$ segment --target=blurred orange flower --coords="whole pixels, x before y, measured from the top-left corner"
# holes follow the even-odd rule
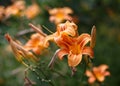
[[[21,45],[20,44],[20,43],[14,41],[9,34],[5,34],[5,37],[9,43],[15,56],[17,60],[25,65],[26,65],[23,60],[25,59],[29,59],[34,61],[38,61],[39,60],[36,56],[32,54],[33,53],[27,50]]]
[[[49,44],[48,42],[46,46],[44,46],[44,42],[45,38],[44,36],[38,33],[36,33],[32,35],[30,40],[25,44],[24,48],[27,50],[31,50],[36,54],[41,54],[44,49],[49,46]]]
[[[103,82],[105,80],[105,76],[109,76],[110,74],[110,72],[105,70],[108,69],[108,66],[104,64],[103,64],[98,67],[93,67],[92,71],[86,70],[86,75],[89,77],[88,82],[90,83],[94,83],[97,79],[99,82]]]
[[[5,11],[5,17],[8,18],[12,15],[19,15],[19,9],[13,6],[8,6]]]
[[[61,22],[63,22],[63,20],[71,20],[73,18],[68,14],[72,14],[73,13],[72,9],[71,9],[68,7],[65,7],[61,8],[54,8],[49,10],[50,18],[48,19],[52,22],[56,22],[54,23],[57,24]]]
[[[26,4],[24,0],[17,0],[19,1],[14,1],[12,5],[5,7],[7,8],[0,7],[0,12],[1,10],[0,14],[0,18],[2,18],[1,15],[2,17],[1,13],[3,12],[3,13],[5,17],[4,18],[6,19],[11,17],[12,16],[21,16],[19,17],[24,16],[25,16],[29,19],[31,19],[38,15],[40,13],[40,9],[38,5],[39,4],[34,3],[31,5],[27,7],[26,7],[25,3]]]
[[[23,1],[19,0],[21,1],[16,1],[10,6],[9,6],[6,8],[4,13],[6,18],[8,18],[12,15],[19,16],[21,15],[21,11],[25,9],[25,1]]]
[[[20,10],[24,10],[25,8],[25,1],[23,0],[17,0],[19,1],[15,1],[12,6],[13,6],[19,9]]]
[[[29,19],[31,19],[35,17],[40,13],[40,9],[38,5],[35,3],[34,3],[26,9],[24,13],[25,16]]]

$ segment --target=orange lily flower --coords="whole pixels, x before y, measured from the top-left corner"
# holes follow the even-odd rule
[[[51,22],[55,22],[55,24],[57,24],[64,21],[65,20],[71,20],[73,18],[68,14],[72,14],[74,12],[68,7],[65,7],[61,8],[54,8],[49,10],[49,14],[51,15],[49,19]]]
[[[88,82],[90,83],[94,83],[97,79],[99,82],[103,82],[105,80],[105,76],[109,76],[110,74],[110,72],[105,70],[108,69],[108,66],[104,64],[102,65],[101,65],[98,67],[93,67],[92,71],[87,70],[86,73],[86,75],[89,77]]]
[[[61,36],[61,37],[55,39],[56,44],[60,47],[60,49],[57,54],[60,59],[62,59],[64,55],[68,55],[68,65],[71,67],[75,67],[80,63],[82,59],[82,55],[84,54],[89,55],[92,59],[93,55],[93,51],[91,47],[87,47],[86,45],[91,39],[90,35],[85,33],[80,35],[81,36],[75,37],[74,38],[69,36],[68,35],[63,33]]]
[[[44,36],[38,33],[36,33],[32,35],[30,40],[25,44],[24,48],[27,50],[31,50],[36,54],[41,54],[41,53],[45,48],[49,46],[49,44],[48,42],[46,46],[44,46],[44,42],[45,38]]]
[[[33,52],[27,51],[22,45],[21,47],[20,43],[14,41],[9,34],[5,34],[5,37],[9,43],[12,49],[17,60],[22,63],[26,66],[27,66],[23,61],[23,59],[30,59],[34,61],[38,61],[39,60],[36,56],[31,53]]]
[[[72,22],[67,21],[64,23],[58,24],[57,27],[57,32],[56,33],[57,35],[61,35],[61,33],[65,33],[68,34],[68,35],[73,37],[78,35],[77,30],[77,25],[76,24]]]
[[[73,67],[77,66],[81,61],[82,59],[82,54],[86,54],[90,56],[92,59],[93,55],[93,51],[91,47],[87,47],[85,46],[90,40],[91,42],[91,36],[88,34],[80,34],[82,35],[78,36],[77,28],[77,24],[76,26],[72,21],[72,23],[68,21],[62,24],[59,24],[57,27],[57,31],[53,34],[46,37],[46,41],[47,39],[46,43],[48,40],[52,40],[60,47],[60,51],[59,49],[55,54],[58,54],[58,56],[61,60],[63,57],[63,56],[68,54],[68,62],[69,66]],[[53,62],[52,63],[52,59],[49,65],[50,66],[51,66]]]
[[[74,37],[78,35],[77,29],[77,25],[76,24],[72,22],[66,21],[65,23],[61,23],[57,25],[57,31],[51,35],[46,36],[45,44],[50,40],[55,41],[55,38],[57,38],[61,37],[61,34],[64,33],[70,36]]]

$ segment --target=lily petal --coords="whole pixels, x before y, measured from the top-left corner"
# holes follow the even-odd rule
[[[87,74],[85,75],[89,77],[93,76],[93,73],[91,71],[87,70],[86,70],[85,74]]]
[[[109,70],[108,72],[107,70],[104,74],[105,76],[109,76],[110,74]]]
[[[92,78],[91,76],[88,80],[89,83],[94,83],[96,79],[94,76]]]
[[[105,76],[102,75],[96,78],[101,82],[103,82],[105,80]]]
[[[84,47],[82,53],[88,55],[92,58],[93,58],[94,54],[93,49],[90,47]]]
[[[102,73],[103,72],[107,69],[108,69],[108,66],[104,64],[100,65],[99,67]]]
[[[76,66],[81,62],[82,58],[82,54],[75,55],[71,53],[68,55],[68,65],[71,67],[75,67]]]
[[[77,40],[78,40],[77,45],[78,43],[81,47],[83,50],[83,48],[91,39],[90,35],[88,34],[83,33],[83,34],[80,35]]]
[[[69,52],[65,49],[61,49],[58,53],[58,56],[60,60],[62,60],[64,55],[67,55],[68,53]]]
[[[44,41],[44,47],[48,47],[48,41],[54,41],[55,34],[50,35],[46,36],[45,40]]]
[[[92,72],[88,70],[87,69],[85,74],[87,74],[85,75],[89,77],[88,82],[90,83],[94,83],[96,79]]]
[[[76,24],[72,22],[67,21],[64,23],[62,23],[57,26],[57,32],[60,36],[60,33],[64,33],[63,32],[67,34],[68,35],[72,36],[73,37],[77,35],[77,25]]]
[[[71,38],[66,34],[65,33],[60,36],[54,39],[56,43],[59,47],[68,49],[69,51],[69,46],[73,43],[72,38]]]

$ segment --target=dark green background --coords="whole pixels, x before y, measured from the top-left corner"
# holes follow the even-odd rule
[[[25,36],[20,37],[16,37],[16,35],[19,31],[31,28],[28,25],[30,22],[36,25],[40,24],[45,26],[54,32],[55,30],[55,25],[49,21],[49,15],[46,9],[48,7],[52,8],[57,7],[66,7],[64,6],[70,7],[74,12],[75,13],[71,15],[74,15],[78,17],[79,23],[77,23],[79,31],[79,33],[81,33],[85,32],[90,33],[92,26],[95,25],[97,30],[97,36],[96,45],[94,50],[95,54],[95,58],[93,60],[94,65],[97,66],[101,64],[106,64],[109,66],[109,70],[111,74],[111,76],[106,78],[105,82],[104,82],[103,86],[119,86],[120,84],[120,0],[37,0],[35,1],[39,4],[42,11],[37,17],[31,20],[25,19],[27,18],[12,17],[0,23],[0,86],[23,86],[24,70],[26,69],[18,62],[17,62],[12,53],[9,52],[7,47],[8,43],[7,42],[4,38],[4,34],[7,33],[11,34],[11,35],[17,39],[22,41],[25,42],[24,37]],[[48,75],[49,77],[53,77],[54,81],[55,84],[56,82],[56,86],[83,86],[87,85],[86,82],[86,78],[85,76],[81,82],[80,77],[81,79],[82,75],[81,71],[83,71],[84,66],[82,63],[79,67],[76,76],[72,77],[70,75],[70,70],[67,66],[67,61],[65,58],[62,63],[59,59],[57,64],[59,64],[59,61],[62,66],[58,65],[57,71],[67,75],[67,77],[60,77],[54,74]],[[0,0],[0,3],[5,5],[6,6],[10,4],[11,3],[6,0]],[[54,52],[56,50],[53,43],[50,50]],[[31,79],[36,80],[36,77],[31,72]],[[31,4],[30,0],[26,0],[27,4]],[[47,85],[36,85],[39,86],[49,86]],[[44,31],[49,34],[50,33],[45,30]],[[16,72],[14,74],[14,71],[18,71]]]

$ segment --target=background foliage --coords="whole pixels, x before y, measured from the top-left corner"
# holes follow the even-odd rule
[[[0,22],[0,86],[22,86],[24,81],[24,73],[25,67],[18,62],[16,60],[11,52],[9,52],[9,47],[7,42],[4,37],[4,33],[9,33],[17,39],[18,39],[24,42],[24,36],[20,37],[17,37],[16,34],[20,31],[31,28],[28,25],[28,23],[32,23],[36,25],[44,25],[52,31],[54,32],[55,30],[55,25],[49,21],[49,15],[47,9],[48,8],[62,7],[66,6],[71,8],[74,12],[73,16],[74,15],[78,17],[76,18],[80,21],[77,24],[79,28],[79,33],[85,32],[90,33],[92,26],[95,25],[97,30],[97,40],[95,48],[95,57],[93,61],[96,66],[104,63],[108,65],[109,65],[109,69],[111,73],[111,76],[105,80],[104,86],[119,86],[120,84],[120,64],[119,66],[120,57],[119,59],[120,53],[120,33],[119,35],[120,29],[120,5],[119,7],[120,1],[118,0],[36,0],[36,1],[39,5],[41,9],[41,13],[36,17],[33,19],[29,20],[25,18],[13,17],[10,18],[5,21]],[[79,68],[77,73],[76,76],[72,77],[70,75],[70,70],[68,67],[66,62],[67,60],[66,59],[62,61],[62,62],[58,60],[59,64],[57,62],[57,69],[55,69],[63,74],[61,75],[68,75],[64,77],[59,76],[56,74],[52,75],[48,72],[47,75],[49,78],[51,77],[55,79],[53,82],[58,86],[83,86],[85,83],[86,77],[83,76],[82,80],[80,79],[84,70],[82,70],[84,67],[84,63],[81,64]],[[6,6],[11,4],[9,1],[5,0],[0,0],[0,4]],[[50,55],[51,57],[54,51],[55,51],[57,47],[54,47],[54,43],[52,46],[51,44],[51,49],[49,49],[53,51]],[[30,76],[33,81],[36,80],[36,82],[40,83],[32,73],[31,74]],[[26,0],[26,1],[29,5],[31,2],[30,0]],[[45,30],[47,34],[48,33],[49,35],[49,32]],[[49,86],[46,84],[42,86]],[[45,72],[49,71],[50,70],[47,70],[43,72]],[[43,59],[43,63],[40,64],[44,64],[44,60]]]

